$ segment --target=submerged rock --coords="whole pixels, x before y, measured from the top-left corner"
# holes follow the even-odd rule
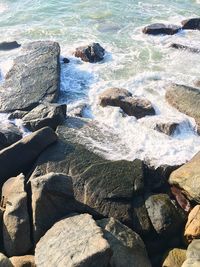
[[[62,60],[64,64],[66,64],[70,63],[70,60],[67,58],[63,58],[63,60]]]
[[[184,29],[189,29],[196,30],[200,30],[200,18],[190,18],[192,19],[188,19],[184,20],[181,22],[183,30]]]
[[[185,249],[175,248],[167,252],[167,254],[165,256],[164,263],[163,261],[162,267],[181,267],[184,262],[186,259],[186,251]]]
[[[104,59],[105,49],[102,47],[101,47],[99,43],[93,43],[86,46],[84,46],[76,48],[75,55],[75,57],[81,58],[82,60],[86,62],[95,63],[100,61]]]
[[[188,219],[187,223],[185,227],[185,230],[184,235],[187,241],[190,242],[194,239],[199,239],[200,237],[200,205],[196,205],[191,211],[188,217]]]
[[[193,240],[191,244],[188,246],[186,254],[186,260],[181,267],[199,267],[200,265],[200,239],[196,239],[198,240]]]
[[[170,136],[174,134],[175,131],[179,125],[178,123],[168,122],[165,123],[165,122],[162,123],[161,121],[160,123],[156,123],[155,127],[153,128],[156,130]]]
[[[12,123],[8,123],[4,124],[5,123],[0,123],[0,149],[2,149],[18,141],[22,138],[22,134],[17,127],[13,124]]]
[[[0,87],[0,112],[11,112],[15,110],[30,110],[35,107],[41,102],[45,101],[50,102],[54,102],[57,100],[59,92],[60,74],[60,64],[59,60],[60,52],[60,48],[58,43],[49,41],[40,41],[31,43],[23,47],[23,55],[19,56],[14,60],[14,64],[10,71],[6,74],[5,81]]]
[[[143,117],[147,115],[155,115],[155,111],[150,101],[143,99],[135,97],[132,97],[132,95],[128,90],[121,88],[109,88],[102,93],[99,98],[100,100],[100,105],[104,107],[107,106],[116,106],[121,108],[126,114],[130,116],[134,116],[138,119]]]
[[[198,48],[191,47],[189,46],[176,43],[173,43],[169,46],[176,49],[185,50],[192,53],[200,53],[200,49]]]
[[[169,35],[173,35],[177,33],[181,30],[181,27],[180,27],[176,25],[167,25],[160,23],[156,23],[149,25],[143,28],[143,33],[148,34],[155,35],[164,34]]]
[[[70,267],[104,267],[108,266],[109,261],[112,254],[110,247],[107,241],[103,238],[103,234],[100,227],[97,226],[95,222],[90,215],[86,214],[80,215],[75,215],[71,217],[63,219],[58,222],[41,238],[36,247],[35,254],[35,258],[36,266],[44,267],[48,266],[49,267],[61,266]]]
[[[0,43],[0,50],[4,50],[3,51],[15,49],[20,47],[21,45],[16,42],[17,41],[13,41],[11,42],[4,42]]]

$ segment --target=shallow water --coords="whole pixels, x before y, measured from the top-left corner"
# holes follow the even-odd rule
[[[179,51],[169,48],[170,42],[178,42],[200,48],[200,31],[184,31],[174,36],[161,36],[153,37],[142,34],[141,28],[150,23],[159,22],[180,24],[181,20],[191,17],[200,16],[200,8],[199,1],[191,1],[187,0],[171,1],[150,0],[140,1],[129,0],[119,1],[103,0],[69,1],[9,0],[0,2],[0,22],[1,32],[0,41],[17,40],[21,44],[34,40],[44,40],[48,39],[57,41],[61,44],[62,55],[67,57],[72,61],[68,65],[61,64],[62,70],[61,85],[62,93],[60,101],[68,104],[68,113],[73,115],[73,110],[82,103],[89,105],[85,116],[95,121],[107,138],[97,140],[91,136],[90,140],[107,158],[114,159],[122,158],[132,160],[137,157],[143,159],[150,160],[154,165],[183,163],[200,150],[200,138],[196,133],[196,126],[194,120],[172,108],[167,104],[164,97],[166,85],[171,82],[176,82],[191,85],[200,77],[199,71],[200,67],[200,55],[194,54],[184,51]],[[126,88],[135,95],[147,98],[152,102],[156,110],[156,117],[146,117],[137,121],[134,117],[123,117],[119,109],[111,107],[101,108],[98,103],[98,95],[107,88],[116,86]],[[96,64],[84,63],[74,57],[73,52],[76,46],[87,44],[94,41],[100,43],[107,51],[104,62]],[[180,123],[180,126],[172,138],[151,129],[155,121],[175,121]],[[12,58],[20,52],[20,48],[11,52],[0,52],[0,67],[3,76],[12,64]]]

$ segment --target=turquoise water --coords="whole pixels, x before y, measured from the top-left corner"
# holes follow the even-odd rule
[[[121,1],[106,0],[100,1],[95,0],[79,1],[56,1],[50,0],[46,1],[34,0],[30,1],[15,0],[0,1],[0,41],[17,40],[21,44],[35,40],[51,40],[58,41],[61,46],[61,55],[69,58],[71,62],[68,66],[62,64],[62,72],[61,83],[62,97],[60,101],[68,104],[68,112],[72,115],[74,109],[81,104],[88,105],[87,117],[97,122],[103,132],[118,135],[118,143],[110,141],[103,143],[99,143],[94,140],[95,145],[103,151],[108,158],[115,159],[123,158],[132,159],[136,157],[149,159],[156,165],[167,163],[171,164],[184,162],[193,156],[200,148],[200,139],[197,135],[194,120],[171,108],[165,101],[164,95],[166,85],[170,82],[175,82],[193,85],[196,80],[200,78],[200,55],[191,54],[185,51],[176,51],[169,47],[172,42],[178,42],[200,48],[200,31],[184,31],[174,36],[160,36],[154,37],[144,35],[141,30],[145,25],[156,22],[180,24],[181,20],[191,17],[200,17],[200,3],[196,1],[183,0],[175,1],[148,0],[142,1],[127,0]],[[123,118],[118,108],[101,108],[98,103],[98,94],[110,86],[124,87],[134,94],[151,100],[158,114],[154,118],[147,117],[138,121],[129,117]],[[107,51],[104,62],[97,64],[84,63],[73,56],[74,49],[80,45],[87,44],[94,41],[99,42]],[[152,130],[152,126],[155,121],[178,121],[180,125],[179,130],[172,138]],[[11,59],[18,54],[20,50],[9,52],[0,52],[0,67],[2,72],[6,73],[12,63]]]

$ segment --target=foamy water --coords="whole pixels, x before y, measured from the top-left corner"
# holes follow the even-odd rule
[[[171,42],[175,42],[199,48],[200,31],[183,31],[173,36],[146,36],[141,31],[142,27],[150,23],[159,22],[180,24],[181,20],[190,17],[200,16],[200,11],[198,2],[186,0],[168,1],[136,1],[132,0],[118,1],[96,1],[92,0],[82,1],[40,1],[17,1],[9,3],[4,11],[0,8],[1,15],[0,19],[1,31],[0,41],[11,40],[16,40],[20,43],[25,43],[33,40],[44,39],[51,39],[59,42],[62,50],[62,55],[70,59],[70,64],[61,64],[61,88],[62,92],[60,102],[68,103],[68,114],[74,115],[76,109],[81,105],[86,106],[84,116],[94,123],[99,130],[94,130],[94,134],[82,133],[83,140],[98,152],[103,153],[108,159],[126,159],[131,160],[138,158],[147,160],[156,166],[163,164],[179,164],[188,160],[200,150],[200,138],[196,132],[196,125],[194,120],[169,106],[165,99],[165,87],[172,82],[193,85],[196,80],[200,78],[200,55],[190,53],[186,51],[177,51],[170,47]],[[133,117],[124,116],[119,108],[110,107],[102,108],[99,104],[99,94],[109,87],[120,87],[128,89],[133,95],[146,98],[151,101],[156,111],[156,115],[147,117],[137,120]],[[86,63],[73,57],[73,51],[77,46],[89,43],[93,41],[99,42],[107,51],[103,62],[95,64]],[[170,137],[152,129],[156,122],[176,122],[180,124],[174,135]],[[12,64],[12,60],[21,50],[11,52],[0,53],[0,65],[2,76],[7,72]],[[18,126],[22,122],[18,121]]]

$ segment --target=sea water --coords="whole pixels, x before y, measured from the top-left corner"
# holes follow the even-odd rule
[[[71,59],[69,64],[61,64],[61,97],[59,101],[68,105],[68,115],[73,115],[74,109],[83,104],[87,106],[85,117],[98,126],[100,138],[94,138],[94,136],[86,136],[95,149],[109,159],[117,160],[122,159],[132,160],[136,158],[144,159],[156,166],[163,164],[180,164],[188,160],[200,150],[200,138],[196,132],[196,125],[194,120],[171,107],[165,100],[165,87],[172,82],[193,86],[195,81],[200,79],[200,55],[170,48],[170,43],[175,42],[200,48],[200,31],[184,31],[172,36],[147,36],[142,33],[142,28],[148,24],[157,22],[170,23],[179,25],[183,19],[194,17],[200,17],[200,4],[198,0],[171,0],[165,1],[157,0],[149,1],[125,0],[121,1],[117,0],[64,0],[6,0],[0,2],[0,42],[15,40],[23,44],[27,42],[38,40],[50,40],[59,41],[61,48],[61,56]],[[99,104],[99,94],[109,87],[120,87],[129,90],[133,95],[146,98],[152,102],[156,112],[156,116],[147,116],[139,120],[132,117],[124,117],[120,109],[116,107],[110,107],[102,108]],[[76,47],[87,44],[98,41],[107,51],[103,62],[94,64],[83,62],[72,55]],[[9,52],[0,52],[0,66],[2,79],[11,66],[13,58],[20,53],[20,48]],[[176,122],[180,124],[173,136],[168,136],[152,129],[156,122]],[[6,114],[2,114],[1,118],[6,124]]]

